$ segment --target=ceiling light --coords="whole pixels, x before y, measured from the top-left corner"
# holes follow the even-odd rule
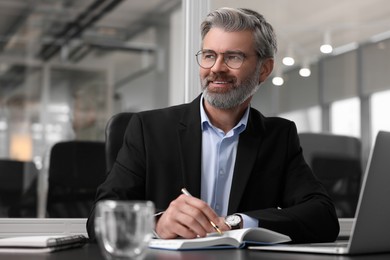
[[[331,53],[333,51],[333,47],[329,44],[323,44],[322,46],[321,44],[320,50],[322,53],[327,54]]]
[[[311,70],[308,68],[302,67],[299,71],[300,76],[305,77],[309,77],[311,74]]]
[[[293,53],[293,48],[291,44],[290,45],[288,48],[286,56],[283,58],[282,63],[287,66],[291,66],[294,65],[295,61],[293,57],[294,56]]]
[[[309,62],[306,60],[305,60],[300,70],[299,71],[300,76],[305,77],[309,77],[311,74],[310,65],[309,67]]]
[[[320,47],[320,51],[325,54],[328,54],[332,52],[333,51],[333,47],[332,47],[330,38],[330,34],[329,32],[325,32],[324,36],[324,40],[322,45]]]
[[[294,58],[290,57],[291,56],[287,56],[285,57],[284,57],[282,61],[284,65],[289,66],[290,66],[294,65],[295,61]]]
[[[280,76],[276,76],[272,79],[272,83],[276,86],[280,86],[283,85],[284,81],[282,77]]]

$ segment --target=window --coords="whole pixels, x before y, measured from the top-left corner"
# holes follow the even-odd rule
[[[361,133],[360,130],[360,100],[356,97],[357,98],[352,98],[339,101],[333,102],[330,108],[331,126],[331,132],[335,134],[354,136],[360,138]]]
[[[373,142],[379,130],[381,130],[390,131],[390,121],[388,118],[388,111],[390,111],[390,91],[381,91],[383,92],[378,92],[373,94],[371,98],[371,112],[372,138]]]
[[[280,115],[281,117],[294,121],[297,127],[298,132],[320,132],[321,130],[321,110],[319,106],[315,106],[307,109],[293,111],[281,114]]]

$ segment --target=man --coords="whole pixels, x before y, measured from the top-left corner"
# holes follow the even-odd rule
[[[272,73],[274,63],[273,58],[276,51],[276,40],[272,26],[258,13],[245,9],[222,8],[209,14],[202,24],[202,48],[196,55],[200,70],[202,94],[191,103],[163,109],[143,112],[134,115],[127,128],[124,142],[116,161],[107,179],[98,189],[97,200],[109,199],[126,200],[151,200],[156,204],[157,213],[155,231],[162,238],[184,237],[189,238],[202,237],[215,230],[210,222],[214,223],[223,231],[235,228],[260,226],[289,235],[294,242],[322,242],[335,240],[340,231],[333,203],[304,160],[294,122],[279,118],[267,118],[250,106],[250,101],[262,82]],[[88,233],[93,237],[93,211],[88,221]],[[193,196],[181,195],[181,188],[186,188]]]

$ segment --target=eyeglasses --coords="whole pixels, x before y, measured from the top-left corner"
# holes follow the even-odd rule
[[[205,69],[209,69],[213,67],[215,64],[218,57],[218,55],[215,51],[209,50],[201,50],[194,56],[196,56],[197,62],[199,66]],[[222,53],[224,62],[229,68],[234,69],[239,69],[242,65],[247,55],[241,52],[231,51],[227,51],[229,52]]]

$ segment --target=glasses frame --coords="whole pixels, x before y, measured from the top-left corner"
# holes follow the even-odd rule
[[[231,69],[240,69],[242,65],[248,57],[253,56],[258,56],[257,54],[253,55],[248,55],[240,51],[227,51],[223,53],[218,53],[212,50],[200,50],[194,55],[196,56],[196,60],[198,64],[201,68],[207,69],[211,69],[215,64],[217,62],[218,56],[219,55],[223,55],[223,60],[225,65]],[[203,54],[201,53],[206,53],[215,54],[216,58],[211,66],[202,66],[198,56],[200,56]],[[242,59],[243,57],[241,64],[237,67],[231,67],[228,63],[228,56],[226,56],[230,54],[231,55],[237,54],[242,55]]]

